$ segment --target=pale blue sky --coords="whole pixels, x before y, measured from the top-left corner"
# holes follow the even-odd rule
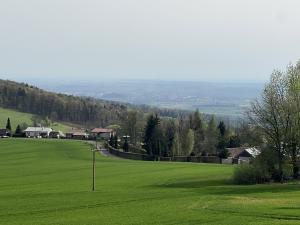
[[[24,80],[39,77],[68,80],[73,79],[143,79],[186,80],[266,80],[274,68],[283,68],[290,62],[296,62],[300,57],[300,0],[294,0],[110,0],[0,0],[0,78]]]

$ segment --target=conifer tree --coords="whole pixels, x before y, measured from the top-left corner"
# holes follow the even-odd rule
[[[17,127],[15,133],[15,134],[19,136],[20,134],[21,136],[22,132],[20,125],[17,125]]]
[[[194,131],[195,136],[194,151],[195,154],[200,155],[202,152],[203,148],[204,134],[203,125],[200,113],[199,114],[199,110],[197,110],[194,114],[192,122],[192,128]]]
[[[6,129],[10,131],[11,131],[12,127],[11,129],[11,125],[10,118],[7,119]]]
[[[208,126],[205,133],[204,150],[207,154],[216,154],[216,148],[218,140],[217,128],[215,122],[214,116],[212,116],[208,123]]]

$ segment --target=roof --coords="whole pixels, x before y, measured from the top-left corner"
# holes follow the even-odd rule
[[[51,128],[41,127],[29,127],[24,131],[27,132],[50,132],[53,130]]]
[[[84,132],[75,132],[74,131],[73,136],[87,136],[88,134]]]
[[[5,129],[0,129],[0,134],[1,136],[6,135],[9,133],[9,130]]]
[[[252,155],[254,157],[258,156],[261,152],[259,152],[261,151],[254,147],[250,147],[252,148],[248,148],[244,150],[246,151]]]
[[[260,153],[260,151],[254,147],[240,147],[238,148],[227,148],[229,153],[229,156],[233,158],[246,157],[255,157],[259,155]]]
[[[90,132],[93,133],[110,133],[114,131],[112,129],[100,128],[95,128]]]
[[[67,132],[65,133],[69,134],[80,133],[85,133],[85,130],[81,129],[73,128]]]

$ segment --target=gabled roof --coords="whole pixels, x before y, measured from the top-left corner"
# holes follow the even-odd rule
[[[229,153],[229,156],[233,158],[246,157],[254,157],[254,158],[260,154],[260,151],[254,147],[239,147],[237,148],[227,148]]]
[[[261,151],[254,147],[250,147],[252,148],[248,148],[244,150],[246,151],[254,157],[258,156],[261,152],[259,152]]]
[[[100,128],[95,128],[90,132],[93,133],[110,133],[114,131],[112,129]]]
[[[41,127],[29,127],[24,131],[27,132],[50,132],[53,130],[51,128]]]

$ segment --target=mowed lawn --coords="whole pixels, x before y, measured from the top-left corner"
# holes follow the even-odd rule
[[[12,224],[33,225],[53,224],[103,225],[166,224],[170,225],[201,224],[300,224],[300,184],[287,184],[242,186],[232,185],[230,181],[233,170],[232,166],[208,164],[176,163],[131,161],[104,157],[98,154],[96,164],[96,193],[91,191],[92,170],[90,146],[80,141],[12,139],[0,139],[0,224],[8,225]]]

